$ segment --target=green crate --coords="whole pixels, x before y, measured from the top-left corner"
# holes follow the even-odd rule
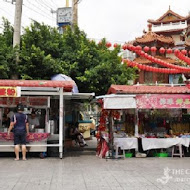
[[[155,153],[155,157],[168,157],[168,153],[163,152],[161,153]]]
[[[133,153],[125,153],[125,157],[127,158],[131,158],[133,155]]]

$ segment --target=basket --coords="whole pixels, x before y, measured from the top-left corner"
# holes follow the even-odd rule
[[[125,157],[127,158],[131,158],[133,155],[133,153],[125,153]]]

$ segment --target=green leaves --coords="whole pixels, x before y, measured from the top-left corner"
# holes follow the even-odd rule
[[[61,73],[70,76],[77,84],[80,92],[94,92],[98,95],[106,93],[111,84],[127,84],[128,80],[135,79],[135,69],[129,68],[121,63],[121,59],[118,55],[120,50],[120,47],[110,50],[106,46],[106,39],[102,39],[102,43],[97,45],[94,41],[91,41],[87,38],[85,33],[75,26],[73,30],[69,27],[67,27],[63,34],[59,34],[56,28],[52,28],[49,26],[34,21],[30,26],[25,28],[21,38],[21,44],[19,54],[19,63],[17,67],[15,64],[17,46],[14,50],[12,47],[13,29],[7,20],[4,19],[3,32],[0,36],[0,78],[9,78],[13,74],[19,74],[21,79],[48,79],[55,74]]]

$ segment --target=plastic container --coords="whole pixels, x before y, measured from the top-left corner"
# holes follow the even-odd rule
[[[161,153],[155,153],[155,157],[168,157],[168,153],[163,152]]]
[[[133,153],[125,153],[125,157],[127,158],[131,158],[133,155]]]

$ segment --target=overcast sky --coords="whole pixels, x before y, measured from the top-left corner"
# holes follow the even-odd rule
[[[190,10],[190,0],[123,0],[80,0],[78,7],[79,27],[84,30],[88,37],[97,40],[97,41],[105,37],[109,41],[113,43],[116,42],[121,43],[132,40],[143,35],[142,31],[147,28],[147,19],[157,19],[165,13],[169,9],[169,5],[173,11],[183,16],[187,16]],[[65,0],[23,0],[23,4],[22,27],[29,26],[32,19],[39,21],[52,26],[56,26],[56,13],[52,14],[49,10],[58,10],[56,9],[65,6]],[[5,2],[5,0],[0,0],[0,17],[5,16],[12,24],[14,21],[14,13],[15,5]],[[70,3],[71,6],[71,0]]]

